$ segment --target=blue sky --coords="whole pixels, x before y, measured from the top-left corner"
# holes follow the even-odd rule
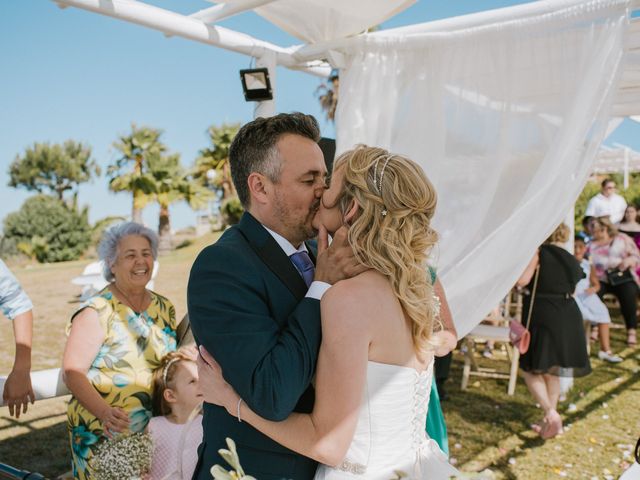
[[[160,32],[74,8],[61,9],[51,0],[3,1],[0,10],[0,56],[2,63],[0,78],[0,219],[18,208],[31,192],[8,187],[8,164],[35,141],[62,142],[69,138],[92,145],[94,157],[104,169],[117,157],[111,146],[117,135],[128,133],[131,122],[164,129],[163,140],[172,152],[180,152],[184,166],[193,163],[199,149],[208,145],[207,126],[227,122],[246,122],[252,118],[253,104],[244,101],[237,71],[250,65],[249,57],[179,38],[165,38]],[[333,126],[324,120],[314,93],[322,79],[279,67],[277,74],[277,111],[297,111],[313,114],[321,121],[324,136],[333,136]],[[500,0],[482,1],[478,0],[419,0],[416,4],[382,25],[385,29],[527,2]],[[130,195],[109,193],[105,175],[80,188],[79,203],[89,205],[91,221],[110,215],[130,215]],[[243,14],[224,21],[222,25],[283,46],[301,43],[254,14]],[[606,142],[620,142],[640,150],[640,125],[627,120]],[[154,5],[190,14],[212,4],[201,0],[146,0]],[[185,205],[177,204],[171,207],[173,228],[195,224],[195,214]],[[158,207],[148,206],[144,213],[145,222],[154,229],[157,225]]]

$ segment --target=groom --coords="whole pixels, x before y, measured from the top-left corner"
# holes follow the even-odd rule
[[[293,412],[311,413],[314,401],[313,377],[321,338],[320,315],[320,299],[331,284],[361,271],[347,241],[346,229],[339,230],[328,248],[326,232],[320,232],[317,257],[314,269],[312,246],[304,243],[317,234],[312,225],[325,185],[327,171],[319,144],[319,128],[314,116],[292,113],[257,119],[243,126],[233,140],[229,157],[233,181],[245,211],[239,224],[227,230],[218,241],[201,251],[192,268],[187,291],[189,316],[196,342],[206,348],[220,364],[228,381],[252,410],[265,418],[277,421],[286,418]],[[316,463],[285,448],[229,414],[223,408],[204,403],[203,435],[194,480],[211,480],[210,468],[215,464],[227,466],[217,451],[226,447],[225,436],[235,441],[244,471],[260,480],[279,479],[311,479],[315,475]]]

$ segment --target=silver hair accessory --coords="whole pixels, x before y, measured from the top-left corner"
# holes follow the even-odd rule
[[[179,357],[174,357],[166,364],[163,370],[163,376],[162,374],[163,380],[163,384],[166,389],[167,386],[167,377],[170,366],[175,363],[181,360],[183,360]]]
[[[381,157],[377,159],[374,169],[374,185],[379,195],[382,200],[382,183],[385,170],[388,163],[392,156],[390,154],[385,156],[385,160],[381,170],[379,180],[377,177],[377,167]],[[388,213],[383,201],[383,209],[380,214],[384,217],[386,217]]]
[[[391,155],[387,155],[386,158],[385,162],[381,170],[379,182],[378,190],[380,194],[382,193],[381,188],[382,190],[382,184],[383,178],[385,171],[386,167],[388,163],[391,158]]]
[[[375,163],[374,168],[374,177],[373,181],[374,187],[379,195],[381,194],[379,187],[378,189],[377,178],[377,168],[381,157],[378,157],[378,158]]]

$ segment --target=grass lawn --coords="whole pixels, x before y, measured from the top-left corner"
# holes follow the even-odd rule
[[[612,329],[612,347],[626,359],[622,364],[613,365],[602,362],[592,353],[593,374],[577,380],[560,410],[568,430],[556,439],[545,442],[530,431],[529,424],[541,419],[541,411],[536,408],[521,378],[518,382],[515,396],[506,395],[506,381],[485,379],[471,381],[470,388],[462,393],[459,388],[463,357],[456,351],[448,387],[449,398],[443,405],[449,430],[451,455],[463,471],[474,472],[486,470],[489,477],[499,479],[544,479],[551,478],[592,479],[617,478],[631,459],[628,455],[640,434],[640,349],[625,348],[623,329]],[[69,470],[69,449],[66,428],[66,397],[37,402],[21,420],[10,419],[7,408],[0,408],[0,462],[53,477]],[[12,266],[13,270],[33,300],[35,318],[33,370],[59,367],[65,340],[64,328],[69,316],[78,307],[77,296],[81,289],[70,283],[71,278],[80,274],[87,260],[47,265]],[[186,313],[186,286],[190,266],[201,248],[215,239],[209,234],[190,246],[160,258],[160,268],[156,281],[155,290],[173,300],[179,319]],[[8,373],[13,357],[12,338],[5,323],[6,333],[0,337],[0,373]],[[497,352],[495,360],[480,359],[480,363],[485,366],[506,364]]]

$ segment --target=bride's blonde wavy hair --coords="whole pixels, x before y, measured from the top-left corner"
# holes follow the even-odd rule
[[[380,272],[390,280],[392,288],[411,324],[413,342],[416,352],[421,353],[428,344],[437,318],[439,307],[435,299],[427,267],[427,258],[438,238],[437,232],[431,227],[431,220],[435,212],[437,197],[435,189],[420,166],[408,158],[393,154],[381,148],[359,145],[354,149],[344,153],[336,159],[334,170],[343,169],[344,177],[341,195],[338,200],[340,209],[344,215],[355,200],[359,206],[358,211],[350,225],[348,239],[359,261],[366,266]]]

